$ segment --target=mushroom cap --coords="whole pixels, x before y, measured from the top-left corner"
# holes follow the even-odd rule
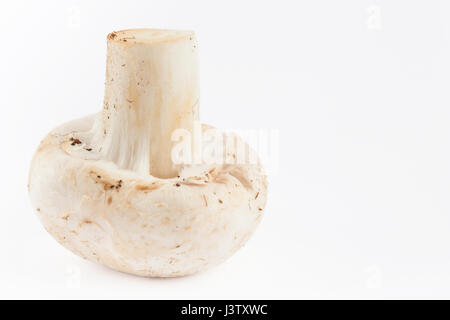
[[[97,121],[102,117],[99,113],[69,122],[53,130],[41,143],[32,161],[29,178],[29,193],[40,220],[48,232],[63,246],[82,257],[120,271],[143,276],[160,277],[171,277],[191,274],[224,261],[246,242],[252,234],[262,218],[262,212],[266,202],[267,186],[266,178],[259,164],[190,165],[182,167],[177,178],[162,179],[119,168],[115,163],[102,159],[96,148],[90,146]],[[204,125],[203,130],[210,128]]]

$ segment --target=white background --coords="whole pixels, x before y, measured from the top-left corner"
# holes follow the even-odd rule
[[[445,0],[245,1],[14,1],[1,1],[0,8],[1,179],[0,184],[0,298],[251,298],[450,298],[450,2]],[[201,116],[203,122],[222,128],[270,128],[280,130],[279,170],[270,175],[269,199],[262,224],[248,244],[224,264],[200,274],[176,279],[147,279],[119,273],[81,259],[64,249],[44,231],[29,202],[26,185],[30,160],[39,142],[57,124],[101,110],[102,105],[106,52],[106,34],[111,31],[135,27],[150,27],[195,30],[198,38],[201,66]]]

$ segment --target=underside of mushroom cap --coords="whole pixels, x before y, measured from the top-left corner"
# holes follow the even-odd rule
[[[29,183],[30,198],[46,230],[64,246],[81,257],[103,264],[117,270],[142,276],[169,277],[192,274],[223,261],[245,243],[261,220],[266,200],[266,179],[259,165],[199,165],[182,168],[179,177],[163,179],[122,169],[112,162],[103,159],[88,145],[90,133],[95,122],[102,115],[98,114],[68,123],[54,130],[43,140],[32,162]]]

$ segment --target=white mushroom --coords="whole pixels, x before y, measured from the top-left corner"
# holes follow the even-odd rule
[[[225,260],[247,241],[259,223],[266,200],[266,178],[259,164],[240,163],[192,164],[187,163],[175,164],[171,155],[174,144],[172,133],[181,128],[190,133],[194,133],[199,107],[198,69],[196,39],[193,32],[146,29],[132,29],[108,34],[105,99],[102,112],[64,124],[51,132],[41,143],[32,161],[29,179],[29,191],[31,200],[45,229],[65,247],[82,257],[121,271],[144,276],[167,277],[191,274]],[[236,159],[236,150],[227,151],[227,156]],[[211,127],[203,125],[203,132]]]

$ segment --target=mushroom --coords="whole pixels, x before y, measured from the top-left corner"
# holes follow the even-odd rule
[[[213,163],[204,160],[178,163],[174,159],[174,131],[181,129],[195,137],[195,132],[204,133],[215,128],[203,124],[197,131],[199,100],[197,45],[194,32],[151,29],[132,29],[109,33],[107,40],[107,58],[105,92],[103,110],[99,113],[66,123],[51,131],[39,146],[32,160],[28,187],[31,200],[44,227],[59,243],[79,256],[123,272],[150,277],[171,277],[191,274],[224,261],[246,242],[260,222],[266,201],[267,184],[265,175],[259,163],[220,161]],[[232,135],[236,145],[244,145],[246,158],[252,152],[240,137]],[[236,159],[237,148],[226,149],[223,158]],[[198,151],[193,150],[194,158]]]

